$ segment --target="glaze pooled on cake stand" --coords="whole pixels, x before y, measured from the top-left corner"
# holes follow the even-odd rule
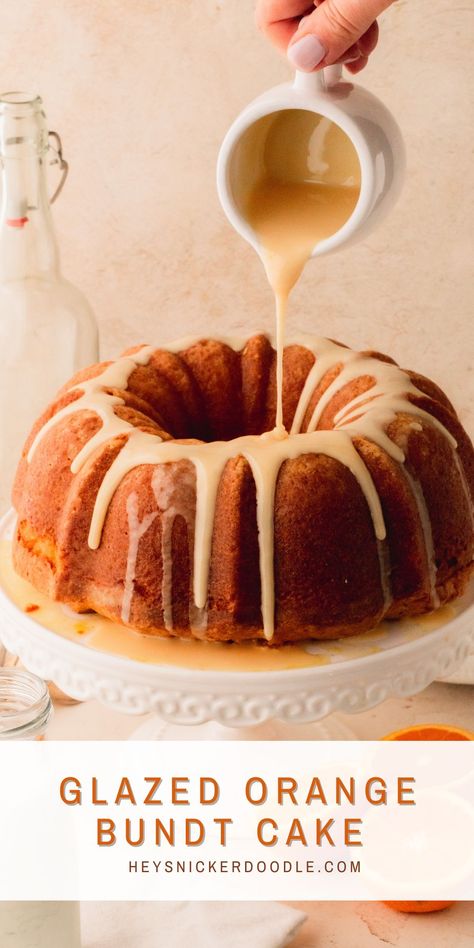
[[[94,622],[107,623],[103,618],[62,611],[63,635],[46,627],[55,624],[47,614],[48,604],[52,610],[64,609],[15,576],[8,555],[8,539],[14,530],[15,514],[11,511],[0,523],[3,550],[0,562],[0,638],[9,650],[19,656],[27,668],[58,685],[66,693],[79,700],[97,700],[114,709],[129,714],[153,714],[134,736],[143,739],[157,738],[342,739],[353,736],[337,716],[337,712],[356,713],[374,707],[389,698],[415,695],[437,678],[451,676],[469,654],[474,632],[474,589],[455,605],[426,617],[386,623],[371,633],[335,641],[304,643],[273,651],[261,646],[161,640],[151,644],[149,637],[139,636],[149,647],[164,648],[159,664],[150,652],[141,654],[141,661],[130,657],[136,649],[137,634],[123,627],[123,638],[118,640],[115,652],[101,649],[101,629],[94,631]],[[195,653],[185,649],[212,650],[211,662],[203,655],[200,665],[209,664],[211,668],[196,667]],[[229,671],[229,655],[236,647],[240,671]],[[28,597],[37,609],[26,612]],[[278,662],[270,656],[279,654]]]

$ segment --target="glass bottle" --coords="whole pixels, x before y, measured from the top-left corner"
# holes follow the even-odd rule
[[[52,156],[51,137],[60,145],[59,138],[48,130],[41,97],[20,93],[0,94],[0,156],[2,197],[0,215],[0,513],[9,507],[12,481],[24,441],[35,420],[60,387],[78,369],[98,360],[98,335],[96,322],[90,307],[82,293],[62,277],[47,190],[47,166]],[[63,168],[67,169],[60,148],[56,154]]]
[[[3,948],[81,948],[79,903],[66,901],[45,902],[0,901],[0,943]]]

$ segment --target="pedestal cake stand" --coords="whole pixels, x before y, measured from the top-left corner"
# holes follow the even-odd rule
[[[69,640],[41,625],[17,606],[0,583],[0,639],[9,651],[19,656],[25,667],[47,680],[51,680],[69,696],[84,701],[95,699],[115,710],[134,715],[152,714],[133,736],[139,739],[173,738],[318,739],[348,739],[355,736],[337,717],[337,712],[356,714],[374,707],[388,698],[414,696],[435,680],[452,675],[468,656],[474,637],[474,588],[459,604],[455,615],[438,627],[428,631],[416,622],[390,623],[390,629],[379,649],[355,658],[354,639],[341,640],[337,643],[316,643],[311,647],[326,655],[327,664],[289,670],[258,672],[202,670],[146,663],[92,648],[83,642]],[[11,530],[14,516],[11,512],[0,523],[0,533]]]

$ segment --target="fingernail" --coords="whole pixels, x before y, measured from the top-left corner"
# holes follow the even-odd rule
[[[326,50],[318,38],[314,34],[309,34],[290,46],[287,53],[288,58],[295,67],[304,71],[310,71],[316,67],[324,58],[326,54]]]

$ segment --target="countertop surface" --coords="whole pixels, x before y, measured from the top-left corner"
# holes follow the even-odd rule
[[[308,913],[309,918],[291,944],[290,948],[386,948],[391,945],[395,948],[474,948],[474,902],[459,903],[447,910],[422,916],[396,912],[380,903],[334,902],[315,903],[311,902],[290,903]]]

